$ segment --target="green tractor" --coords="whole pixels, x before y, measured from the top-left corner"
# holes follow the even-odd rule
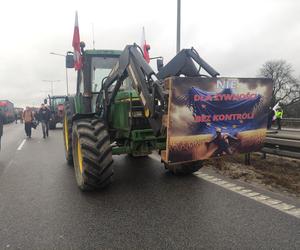
[[[192,50],[184,50],[178,54],[165,67],[161,67],[159,74],[155,73],[143,57],[142,51],[136,44],[126,46],[123,51],[113,50],[85,50],[81,42],[82,69],[77,71],[77,92],[75,96],[68,96],[65,103],[63,125],[63,133],[66,159],[69,164],[74,166],[76,181],[81,190],[91,190],[105,187],[111,183],[113,174],[113,155],[127,154],[133,157],[144,157],[155,151],[162,153],[162,159],[167,146],[166,121],[168,117],[168,90],[165,79],[170,76],[182,75],[199,76],[199,71],[194,62],[198,63],[214,76],[218,74]],[[196,171],[202,166],[202,162],[198,161],[173,164],[164,161],[165,167],[176,174],[188,174]],[[66,67],[73,68],[72,55],[66,55]],[[162,66],[160,61],[158,65]]]
[[[63,123],[64,113],[64,104],[66,100],[66,96],[50,96],[49,94],[48,99],[49,100],[45,99],[44,102],[45,104],[49,103],[49,107],[51,114],[51,116],[49,122],[49,129],[53,130],[54,129],[56,128],[57,123]]]

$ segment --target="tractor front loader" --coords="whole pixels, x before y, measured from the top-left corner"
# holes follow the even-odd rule
[[[190,84],[204,81],[204,85],[208,86],[212,80],[217,81],[218,73],[198,55],[194,49],[184,49],[156,74],[144,59],[142,51],[136,44],[126,46],[123,51],[103,50],[83,50],[85,45],[81,44],[83,67],[78,71],[77,80],[77,95],[66,98],[63,128],[66,158],[69,164],[73,164],[78,185],[83,190],[101,189],[111,183],[113,172],[113,155],[127,154],[133,157],[144,157],[157,150],[161,155],[162,161],[167,169],[176,174],[190,174],[201,168],[203,158],[199,157],[204,151],[198,147],[198,141],[188,142],[196,136],[189,133],[190,128],[180,123],[186,119],[185,113],[191,109],[192,102],[187,100],[187,95],[179,93],[179,86],[185,87],[190,91],[199,91]],[[179,105],[183,102],[188,104],[178,107],[185,111],[175,111],[174,103]],[[201,143],[201,147],[207,145],[207,152],[214,151],[209,144]],[[202,67],[209,75],[199,74]],[[196,115],[196,109],[187,119]],[[206,135],[205,140],[208,141],[212,138]],[[67,62],[72,60],[67,55]],[[178,157],[183,152],[184,154]]]

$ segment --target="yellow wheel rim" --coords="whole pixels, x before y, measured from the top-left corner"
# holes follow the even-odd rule
[[[150,114],[150,110],[147,108],[145,108],[144,113],[146,118],[149,118]]]
[[[83,172],[83,161],[81,147],[79,141],[79,140],[78,138],[77,144],[77,148],[78,162],[79,168],[81,175]]]
[[[70,150],[69,149],[69,142],[68,137],[69,139],[68,129],[68,125],[67,118],[65,115],[64,120],[64,135],[65,139],[66,151]]]

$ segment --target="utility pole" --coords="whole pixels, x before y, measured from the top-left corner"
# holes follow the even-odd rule
[[[53,89],[53,83],[56,82],[60,82],[60,80],[43,80],[43,82],[47,82],[51,84],[51,96],[55,95],[54,94]]]
[[[181,31],[180,33],[181,19],[181,0],[177,0],[177,38],[176,49],[176,53],[179,53],[180,49],[180,35]]]
[[[93,42],[92,40],[93,46],[93,50],[95,50],[95,44],[94,31],[94,23],[92,23],[92,34]]]
[[[66,76],[66,91],[67,95],[69,95],[69,91],[68,78],[68,70],[66,66],[66,72],[65,70]],[[66,58],[66,55],[61,54],[53,52],[50,52],[51,55],[61,56],[65,58]]]

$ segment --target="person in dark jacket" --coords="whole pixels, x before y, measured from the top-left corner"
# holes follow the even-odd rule
[[[38,114],[38,118],[42,125],[43,137],[44,138],[49,136],[49,122],[51,115],[51,113],[49,109],[43,104],[41,104],[41,107]]]
[[[267,128],[267,129],[271,129],[272,125],[273,118],[275,114],[275,112],[272,107],[269,107],[268,119]]]
[[[1,140],[3,133],[3,128],[4,120],[4,116],[2,112],[0,110],[0,151],[1,149]]]

